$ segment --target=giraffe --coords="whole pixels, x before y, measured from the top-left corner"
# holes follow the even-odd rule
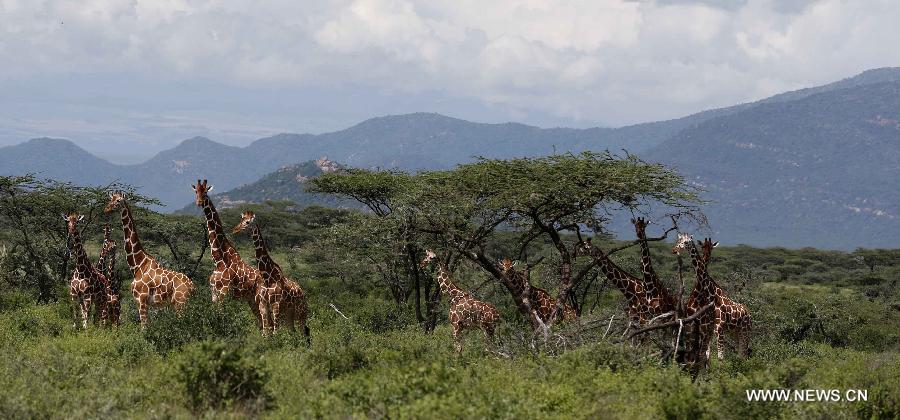
[[[658,316],[667,313],[672,312],[676,310],[676,301],[669,291],[661,282],[653,267],[646,235],[646,228],[647,224],[644,218],[630,219],[635,228],[637,237],[640,243],[641,251],[641,266],[645,289],[645,293],[648,299],[649,307],[653,316]]]
[[[102,244],[98,261],[95,268],[104,275],[106,281],[104,285],[104,292],[106,296],[107,317],[118,327],[120,323],[121,305],[119,292],[121,284],[116,280],[117,276],[115,271],[117,244],[110,236],[110,227],[107,222],[104,226],[104,239]]]
[[[214,187],[206,182],[208,180],[199,180],[192,187],[196,194],[196,205],[202,208],[205,216],[212,258],[215,264],[215,268],[209,278],[212,302],[217,302],[231,292],[232,297],[246,302],[257,320],[258,327],[263,329],[263,318],[260,312],[260,302],[257,298],[257,286],[263,282],[263,276],[260,271],[244,262],[235,248],[225,235],[224,230],[217,211],[208,194]]]
[[[689,316],[694,313],[700,308],[698,298],[700,291],[700,282],[695,281],[695,284],[685,306],[685,314]],[[705,240],[702,246],[702,253],[699,257],[699,263],[707,267],[711,257],[712,248],[716,247],[719,243]],[[672,254],[678,254],[682,250],[688,241],[692,241],[692,237],[688,234],[684,233],[679,233],[675,246],[672,250]]]
[[[183,308],[195,288],[193,283],[185,274],[164,268],[151,256],[142,247],[126,197],[124,192],[110,193],[110,199],[103,212],[108,213],[120,208],[124,235],[124,248],[127,262],[133,273],[134,278],[131,285],[132,294],[137,304],[140,324],[142,329],[146,327],[149,306],[160,306],[166,304],[172,304],[178,311]]]
[[[651,320],[653,312],[651,311],[645,289],[643,285],[643,281],[628,273],[622,269],[616,264],[601,250],[592,244],[591,238],[588,238],[579,245],[580,252],[590,256],[597,262],[599,270],[618,288],[625,297],[627,306],[626,312],[632,322],[640,326]]]
[[[71,277],[69,293],[74,305],[74,318],[73,327],[78,328],[79,315],[82,323],[82,328],[86,329],[89,313],[91,306],[95,305],[95,319],[99,319],[101,323],[105,323],[107,313],[106,309],[105,288],[106,280],[102,273],[93,266],[85,252],[77,224],[84,219],[84,215],[80,215],[74,212],[62,216],[67,224],[67,234],[71,241],[70,251],[75,257],[75,268]]]
[[[450,272],[445,261],[438,261],[434,252],[426,249],[426,254],[420,264],[423,269],[434,263],[437,267],[437,278],[441,292],[449,298],[449,317],[453,330],[453,336],[456,353],[460,354],[462,350],[462,333],[468,329],[480,328],[483,332],[487,348],[492,346],[494,331],[500,316],[498,310],[491,304],[476,299],[453,283],[450,276]]]
[[[257,285],[256,299],[258,299],[264,334],[271,328],[272,334],[276,332],[277,325],[279,318],[279,312],[283,311],[289,328],[294,329],[294,321],[299,322],[301,329],[309,342],[310,333],[307,322],[309,312],[306,295],[302,288],[293,281],[285,276],[282,269],[269,255],[267,244],[261,233],[259,226],[252,211],[244,211],[241,220],[233,229],[233,233],[237,234],[250,228],[249,233],[254,243],[257,267],[263,277],[263,281]],[[267,325],[271,318],[271,327]]]
[[[752,326],[752,317],[745,305],[736,302],[729,298],[727,294],[710,276],[707,269],[712,249],[719,244],[706,237],[701,244],[703,248],[703,256],[699,255],[692,236],[684,234],[679,234],[678,241],[672,251],[680,252],[688,247],[697,278],[695,302],[688,307],[693,306],[693,311],[714,302],[713,310],[710,316],[701,316],[701,346],[705,348],[705,360],[709,360],[712,342],[711,338],[715,337],[717,348],[717,358],[721,361],[724,357],[724,335],[728,333],[736,336],[738,351],[743,358],[750,355],[749,336]]]
[[[546,322],[557,305],[557,300],[551,296],[547,290],[529,284],[529,300],[537,305],[535,309],[542,321]],[[528,279],[527,271],[517,271],[514,267],[515,263],[505,257],[501,262],[501,271],[504,275],[514,279],[520,290],[524,289],[525,283]],[[565,303],[562,320],[566,321],[577,319],[577,312],[569,305]]]

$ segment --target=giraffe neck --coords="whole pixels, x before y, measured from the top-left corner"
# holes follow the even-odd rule
[[[90,270],[91,264],[83,247],[80,233],[76,227],[72,236],[72,249],[76,258],[76,270],[81,274],[87,274]]]
[[[205,196],[203,202],[203,211],[207,222],[208,238],[211,250],[211,254],[215,262],[219,262],[225,260],[226,256],[230,255],[229,250],[233,248],[230,242],[225,235],[218,213],[209,197]]]
[[[636,278],[619,267],[604,253],[598,249],[595,249],[594,254],[594,258],[598,260],[599,264],[598,265],[599,270],[619,288],[622,293],[627,297],[635,293],[636,290],[634,286]]]
[[[652,266],[652,261],[650,257],[650,251],[645,232],[642,228],[637,235],[640,243],[641,253],[641,257],[642,273],[646,282],[650,283],[652,285],[659,280]]]
[[[703,258],[699,254],[695,244],[691,240],[690,251],[691,257],[696,276],[696,284],[695,289],[699,292],[698,297],[702,304],[708,304],[714,296],[716,287],[715,283],[708,274],[707,265]]]
[[[450,297],[453,297],[459,294],[462,294],[462,290],[452,282],[450,277],[450,273],[444,262],[438,262],[438,275],[437,277],[441,291],[444,294]]]
[[[115,259],[116,245],[109,237],[107,233],[101,246],[100,255],[97,264],[97,268],[102,272],[108,276],[108,271],[112,271],[108,268]]]
[[[280,266],[272,260],[268,252],[268,248],[265,240],[262,235],[258,224],[254,223],[251,229],[251,236],[254,243],[255,253],[259,271],[270,274],[274,274],[278,277],[274,280],[280,280],[282,276]]]
[[[133,272],[137,273],[145,262],[149,260],[149,255],[144,251],[137,232],[130,209],[127,203],[123,203],[121,213],[124,235],[124,247],[126,254],[126,260]]]

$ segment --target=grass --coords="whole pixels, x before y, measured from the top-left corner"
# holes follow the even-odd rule
[[[810,283],[807,271],[781,278],[781,266],[792,259],[819,261],[817,251],[776,251],[725,247],[714,262],[718,270],[745,260],[768,267],[736,295],[752,309],[756,328],[753,357],[740,361],[731,353],[695,382],[675,365],[659,363],[652,345],[615,344],[602,337],[605,327],[586,330],[564,325],[555,332],[570,339],[567,345],[548,344],[531,349],[524,324],[510,311],[505,312],[497,344],[508,357],[486,352],[479,332],[468,334],[462,355],[454,355],[449,326],[444,319],[432,333],[424,333],[415,322],[411,305],[396,306],[381,289],[368,286],[349,287],[334,277],[303,278],[307,265],[286,263],[290,256],[280,252],[275,256],[310,293],[312,342],[308,348],[301,334],[284,331],[271,338],[261,337],[245,304],[236,301],[214,306],[209,300],[204,279],[195,279],[199,290],[183,313],[155,310],[145,332],[134,323],[134,303],[126,295],[123,311],[125,321],[120,329],[73,329],[71,305],[66,300],[38,305],[22,292],[0,293],[0,350],[7,356],[0,360],[0,418],[88,417],[189,418],[199,417],[340,418],[356,417],[427,418],[894,418],[900,417],[900,316],[889,284],[897,267],[890,264],[875,271],[878,282],[856,282],[851,279],[870,274],[866,268],[840,268],[840,259],[818,268],[821,277],[833,280]],[[777,403],[747,402],[747,389],[866,389],[870,395],[867,402]],[[618,311],[621,298],[609,289],[594,297],[602,303],[581,318],[584,325],[605,325],[610,315]],[[491,285],[478,293],[503,306],[508,298]],[[672,279],[672,260],[660,258],[659,270]],[[243,391],[233,393],[207,392],[213,385]],[[460,275],[467,287],[482,282],[476,276]],[[716,274],[731,288],[733,270]],[[351,319],[344,319],[328,306],[333,303]]]

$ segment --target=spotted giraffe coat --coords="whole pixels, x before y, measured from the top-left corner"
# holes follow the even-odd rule
[[[263,328],[257,291],[258,285],[262,283],[263,277],[259,270],[251,266],[244,261],[226,236],[216,208],[209,197],[207,192],[213,187],[205,180],[198,180],[197,184],[192,186],[197,196],[197,205],[203,209],[207,227],[208,239],[215,267],[208,280],[211,292],[211,299],[215,302],[226,296],[231,296],[236,299],[246,302],[257,320],[258,328]]]
[[[274,333],[280,320],[279,315],[281,313],[289,328],[293,329],[295,320],[305,335],[309,338],[309,329],[307,323],[309,311],[306,295],[301,287],[286,276],[281,268],[269,255],[267,243],[261,233],[259,224],[255,222],[255,215],[251,212],[243,212],[241,222],[232,230],[236,233],[250,228],[249,232],[254,244],[255,253],[257,260],[257,268],[263,276],[263,280],[257,287],[257,298],[260,303],[260,308],[264,331],[270,330]]]
[[[453,336],[457,353],[462,351],[462,334],[468,329],[481,329],[484,334],[486,345],[491,346],[496,325],[500,318],[499,312],[492,304],[476,299],[453,283],[450,276],[450,272],[444,261],[436,262],[437,268],[437,280],[442,294],[449,299],[449,318],[453,331]],[[428,251],[425,259],[421,262],[423,267],[435,259],[434,252]]]
[[[117,193],[111,196],[110,201],[105,210],[107,213],[119,208],[121,212],[121,216],[124,234],[124,247],[127,264],[132,271],[134,277],[131,287],[132,294],[136,302],[141,326],[146,327],[148,311],[151,306],[173,305],[177,309],[181,309],[186,303],[194,289],[193,283],[185,274],[162,267],[157,261],[144,250],[140,241],[130,209],[126,202],[123,194]]]

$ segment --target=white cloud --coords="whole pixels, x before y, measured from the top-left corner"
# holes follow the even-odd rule
[[[252,89],[361,86],[387,92],[431,93],[437,97],[465,98],[505,109],[509,115],[543,113],[574,122],[615,125],[680,116],[697,110],[756,99],[785,90],[828,82],[872,67],[900,65],[900,51],[891,42],[900,38],[900,9],[891,1],[850,2],[834,0],[786,2],[775,0],[736,2],[700,1],[551,1],[535,0],[430,2],[406,0],[296,1],[95,0],[75,2],[64,0],[0,0],[0,81],[30,83],[65,74],[113,74],[185,82],[201,80]],[[373,115],[396,111],[374,110]]]

